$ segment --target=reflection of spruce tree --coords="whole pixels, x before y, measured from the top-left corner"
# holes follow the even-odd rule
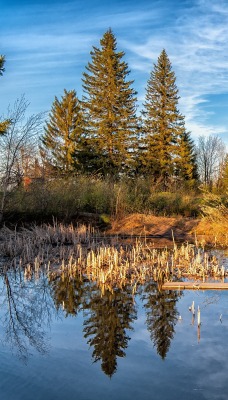
[[[157,286],[154,282],[150,282],[145,286],[144,293],[144,299],[146,302],[145,307],[147,311],[147,324],[151,339],[153,342],[158,354],[160,355],[164,360],[168,351],[175,332],[174,328],[177,321],[178,312],[176,307],[176,303],[179,296],[179,292],[175,291],[159,291]]]
[[[117,357],[124,357],[125,355],[124,349],[127,348],[129,337],[126,333],[126,329],[132,329],[131,326],[132,321],[136,318],[136,311],[132,299],[132,295],[126,287],[124,291],[117,289],[112,293],[106,288],[101,298],[101,292],[95,287],[87,306],[86,315],[87,318],[84,323],[85,329],[84,327],[85,338],[89,338],[88,343],[89,344],[94,347],[93,356],[95,362],[101,359],[101,366],[106,375],[111,377],[115,372],[117,368]]]
[[[70,314],[71,315],[77,315],[78,312],[82,303],[83,293],[83,286],[84,284],[82,280],[80,280],[79,276],[75,275],[74,278],[65,275],[64,278],[62,276],[58,276],[56,279],[51,282],[54,301],[57,309],[61,306],[63,306],[66,313],[66,316]]]

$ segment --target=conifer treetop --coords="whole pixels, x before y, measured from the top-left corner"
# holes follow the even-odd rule
[[[0,135],[5,134],[9,126],[11,121],[10,120],[6,120],[1,122],[0,123]],[[2,55],[0,55],[0,76],[2,76],[4,71],[5,71],[4,65],[5,61],[5,57]]]
[[[144,159],[143,161],[145,168],[159,178],[160,177],[164,180],[176,176],[180,176],[185,179],[192,179],[194,170],[196,170],[193,144],[190,137],[185,128],[184,116],[180,112],[178,108],[178,103],[179,97],[175,74],[172,69],[172,65],[164,48],[163,49],[150,75],[147,85],[143,114],[144,118],[143,124],[144,128]]]
[[[101,39],[99,48],[94,46],[91,52],[91,61],[89,62],[83,75],[83,88],[84,92],[83,101],[83,105],[87,119],[87,133],[90,140],[90,144],[93,149],[93,153],[97,155],[97,167],[105,174],[115,175],[124,170],[130,158],[130,154],[129,149],[133,144],[135,132],[137,124],[136,119],[136,93],[131,87],[133,80],[126,80],[130,72],[127,64],[123,59],[124,51],[117,51],[117,45],[116,38],[110,28]]]
[[[41,139],[43,147],[48,153],[50,162],[53,166],[53,167],[62,172],[67,174],[74,171],[76,167],[77,161],[76,155],[80,144],[83,127],[83,118],[79,101],[76,94],[75,90],[68,91],[64,88],[64,93],[60,101],[56,96],[53,103],[51,111],[49,115],[49,119],[46,123],[44,130],[45,132]]]

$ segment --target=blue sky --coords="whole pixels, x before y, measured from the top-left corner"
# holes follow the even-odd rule
[[[43,111],[49,111],[55,96],[60,97],[65,89],[75,89],[80,99],[82,92],[82,74],[90,58],[90,52],[93,45],[99,46],[99,41],[105,31],[111,27],[117,39],[118,50],[123,50],[131,72],[129,79],[135,79],[133,87],[138,91],[139,111],[144,100],[146,84],[153,66],[163,48],[166,49],[176,75],[180,98],[179,109],[185,116],[186,126],[195,140],[200,135],[218,134],[228,146],[228,0],[115,0],[111,1],[91,0],[57,1],[43,0],[3,0],[1,6],[1,20],[0,53],[6,56],[5,73],[0,79],[0,114],[6,114],[8,105],[24,94],[30,105],[28,111],[31,114]]]

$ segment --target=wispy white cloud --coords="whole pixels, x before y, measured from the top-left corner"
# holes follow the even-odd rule
[[[153,31],[150,36],[145,39],[144,43],[134,43],[129,39],[124,42],[125,48],[136,56],[136,60],[132,65],[132,69],[147,72],[149,78],[149,73],[153,66],[149,64],[149,60],[156,62],[158,56],[163,48],[166,48],[173,65],[177,78],[177,82],[182,98],[180,102],[181,110],[186,117],[186,124],[195,137],[202,134],[207,135],[215,133],[219,133],[223,134],[227,131],[227,127],[223,125],[215,125],[211,124],[208,118],[212,113],[203,108],[203,103],[208,102],[210,95],[228,93],[228,5],[215,2],[199,1],[192,11],[180,16],[163,34]]]
[[[51,57],[53,54],[60,53],[68,52],[77,51],[85,51],[85,46],[87,47],[91,42],[94,38],[92,35],[86,34],[61,34],[32,33],[28,34],[23,33],[16,35],[5,35],[4,40],[6,44],[6,49],[9,48],[13,51],[20,52],[23,57],[29,53],[33,53],[35,54],[40,51],[43,53],[48,53]]]
[[[178,3],[176,8],[172,9],[172,1],[158,0],[152,4],[142,0],[142,4],[133,7],[130,2],[108,4],[99,7],[97,2],[90,2],[91,8],[79,2],[56,3],[54,8],[49,4],[41,4],[23,5],[14,12],[8,8],[3,15],[6,19],[11,15],[10,27],[6,25],[0,40],[1,50],[7,57],[7,72],[4,76],[5,85],[1,79],[1,92],[6,90],[10,80],[14,81],[14,86],[23,92],[27,91],[33,103],[35,96],[45,99],[44,86],[46,85],[47,98],[56,94],[54,90],[58,92],[68,84],[80,91],[81,81],[81,74],[90,57],[89,53],[93,45],[98,45],[100,37],[111,26],[117,36],[118,48],[125,51],[127,60],[135,80],[135,86],[138,91],[139,103],[143,103],[146,83],[154,63],[163,48],[167,50],[177,77],[177,85],[180,90],[180,108],[186,119],[187,128],[192,131],[194,137],[203,134],[220,133],[225,136],[226,129],[224,115],[221,115],[221,123],[212,123],[212,112],[206,107],[208,102],[213,102],[211,95],[228,94],[228,5],[226,0],[193,0],[188,6]],[[29,86],[38,88],[40,84],[44,92],[33,94],[29,90]]]

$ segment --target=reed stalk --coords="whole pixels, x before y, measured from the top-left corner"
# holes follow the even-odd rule
[[[173,248],[157,249],[149,245],[148,240],[138,239],[129,244],[120,244],[117,239],[113,245],[108,237],[104,237],[101,233],[88,226],[82,225],[75,227],[71,225],[56,224],[52,225],[34,226],[31,230],[24,229],[19,232],[4,228],[0,235],[0,252],[5,257],[4,264],[9,268],[24,270],[25,279],[30,279],[33,274],[39,275],[39,271],[45,270],[51,278],[59,274],[63,278],[67,274],[72,277],[76,274],[96,282],[100,285],[108,285],[112,287],[131,284],[133,289],[138,284],[142,284],[151,279],[158,283],[180,279],[199,279],[204,280],[212,278],[224,280],[228,274],[227,270],[213,254],[212,258],[198,243],[194,244],[185,243],[178,247],[173,237]]]

